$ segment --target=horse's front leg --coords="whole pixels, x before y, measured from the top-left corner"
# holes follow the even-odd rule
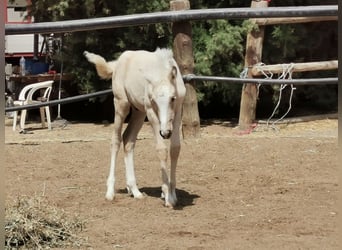
[[[170,200],[175,204],[177,203],[176,188],[176,170],[181,147],[180,142],[180,136],[181,116],[181,110],[179,109],[180,110],[176,113],[173,125],[173,130],[171,138],[170,149],[171,166],[170,175]]]
[[[172,188],[171,190],[170,182],[167,171],[167,165],[168,151],[167,146],[166,146],[164,141],[161,141],[164,139],[158,139],[157,146],[157,151],[160,162],[161,169],[162,187],[161,185],[162,191],[162,197],[164,197],[165,201],[165,206],[168,207],[172,207],[176,205],[177,200],[175,194],[172,193]]]
[[[162,138],[160,134],[160,127],[158,119],[156,118],[152,112],[151,113],[147,112],[148,117],[153,129],[155,138],[156,140],[156,149],[160,163],[161,169],[162,187],[161,185],[162,191],[162,196],[164,197],[165,201],[165,206],[170,207],[171,207],[175,206],[176,202],[172,193],[170,189],[170,183],[167,171],[167,170],[168,149],[164,139]]]

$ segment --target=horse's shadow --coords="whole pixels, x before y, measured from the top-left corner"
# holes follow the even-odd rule
[[[177,198],[178,200],[177,205],[173,208],[176,210],[181,210],[185,207],[194,205],[194,201],[195,199],[200,197],[200,196],[196,194],[192,194],[184,190],[178,189],[176,189]],[[143,187],[139,189],[141,192],[148,196],[156,198],[161,198],[161,188],[160,186],[158,187]],[[120,193],[127,193],[127,189],[121,189],[117,191]]]

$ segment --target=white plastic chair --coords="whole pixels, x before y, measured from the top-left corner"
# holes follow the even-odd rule
[[[54,81],[50,80],[51,81],[47,81],[26,85],[20,92],[18,100],[14,101],[14,106],[21,106],[23,105],[39,103],[49,101],[50,96],[52,89],[52,85]],[[44,107],[40,107],[40,112],[42,124],[43,129],[45,126],[45,112],[46,114],[46,118],[48,125],[48,129],[51,130],[51,122],[50,111],[49,106],[42,106]],[[21,109],[20,122],[20,129],[24,131],[26,118],[27,111],[28,110],[24,109],[22,111]],[[40,100],[33,100],[32,98],[34,93],[38,90],[43,90],[41,89],[45,89],[43,96],[38,99]],[[18,111],[14,111],[13,124],[13,131],[15,131],[17,122]]]

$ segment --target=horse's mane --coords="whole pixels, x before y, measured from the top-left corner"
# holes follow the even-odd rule
[[[170,68],[174,65],[173,60],[173,51],[171,49],[165,48],[157,48],[155,52],[160,58],[161,63],[162,62],[165,62],[165,67],[169,69]]]

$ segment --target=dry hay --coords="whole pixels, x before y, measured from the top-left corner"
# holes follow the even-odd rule
[[[78,247],[85,244],[86,240],[76,234],[84,228],[85,221],[82,221],[78,216],[70,217],[62,210],[48,204],[47,198],[40,196],[36,196],[34,197],[18,197],[14,204],[7,204],[5,212],[5,242],[6,244],[5,249],[15,249],[19,248],[26,249],[48,249],[51,247],[67,247],[73,246]]]

